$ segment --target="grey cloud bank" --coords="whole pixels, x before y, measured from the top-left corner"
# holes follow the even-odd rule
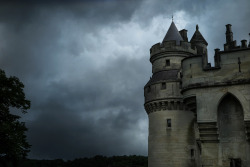
[[[248,18],[250,14],[249,8],[250,4],[249,0],[231,1],[162,1],[141,0],[129,1],[122,0],[90,1],[79,1],[70,2],[64,1],[26,1],[22,3],[15,1],[11,2],[1,2],[0,9],[0,67],[9,75],[16,75],[25,85],[25,91],[28,98],[32,101],[32,106],[28,114],[22,116],[29,130],[28,134],[28,140],[32,146],[29,158],[48,159],[60,158],[69,159],[100,154],[110,156],[114,155],[135,154],[147,155],[147,116],[143,106],[143,87],[151,75],[151,67],[149,61],[149,50],[152,45],[162,40],[171,22],[171,16],[174,12],[174,19],[178,29],[187,29],[190,40],[195,30],[195,25],[199,24],[200,30],[209,45],[209,60],[213,61],[213,49],[218,47],[222,49],[225,39],[225,24],[231,23],[235,39],[239,41],[244,38],[248,40],[250,22]]]

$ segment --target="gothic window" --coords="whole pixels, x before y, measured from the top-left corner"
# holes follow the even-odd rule
[[[168,58],[166,61],[166,66],[170,66],[170,60]]]
[[[245,126],[244,119],[243,108],[239,100],[233,95],[229,93],[228,92],[221,100],[218,107],[218,120],[219,136],[221,147],[222,150],[232,150],[237,147],[239,147],[239,143],[243,144],[243,143],[247,145],[246,137],[245,132]],[[238,157],[244,157],[247,153],[246,149],[242,149],[239,153],[238,151],[237,157],[235,158],[230,159],[230,167],[239,167],[243,166],[241,161]],[[224,156],[228,156],[228,153],[225,151]],[[230,145],[227,144],[230,143]]]
[[[167,127],[170,128],[172,127],[171,123],[171,119],[167,119]]]
[[[166,89],[166,83],[164,81],[161,86],[161,89]]]
[[[224,143],[230,141],[232,144],[232,149],[235,142],[243,141],[241,142],[245,141],[245,131],[244,120],[243,109],[239,101],[231,94],[227,94],[221,101],[218,108],[218,123],[220,138],[220,142]]]

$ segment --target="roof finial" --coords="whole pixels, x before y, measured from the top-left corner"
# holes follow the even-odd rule
[[[199,29],[198,23],[196,26],[196,31],[200,30]]]
[[[172,23],[173,21],[173,13],[172,15]]]

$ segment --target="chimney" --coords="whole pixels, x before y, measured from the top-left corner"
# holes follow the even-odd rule
[[[215,50],[214,62],[215,60],[215,67],[220,67],[220,60],[221,62],[220,57],[220,53],[219,55],[220,49],[217,48],[213,50]]]
[[[241,48],[247,48],[247,40],[241,40]]]
[[[187,31],[188,30],[184,29],[180,31],[179,32],[185,42],[188,42]]]
[[[226,43],[229,44],[233,41],[233,33],[231,27],[232,25],[231,24],[227,24],[226,27]]]
[[[215,55],[217,55],[220,50],[221,49],[217,48],[213,50],[215,50]]]

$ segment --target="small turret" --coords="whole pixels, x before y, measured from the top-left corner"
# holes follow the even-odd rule
[[[196,47],[197,49],[197,53],[198,55],[202,55],[202,58],[203,68],[206,68],[208,66],[207,53],[207,47],[208,43],[207,42],[202,35],[199,30],[199,26],[197,24],[196,26],[196,30],[192,37],[190,41],[192,45],[192,47]]]
[[[191,39],[190,42],[193,44],[201,43],[207,46],[208,44],[206,40],[204,38],[201,33],[200,34],[198,23],[196,26],[196,30]]]

